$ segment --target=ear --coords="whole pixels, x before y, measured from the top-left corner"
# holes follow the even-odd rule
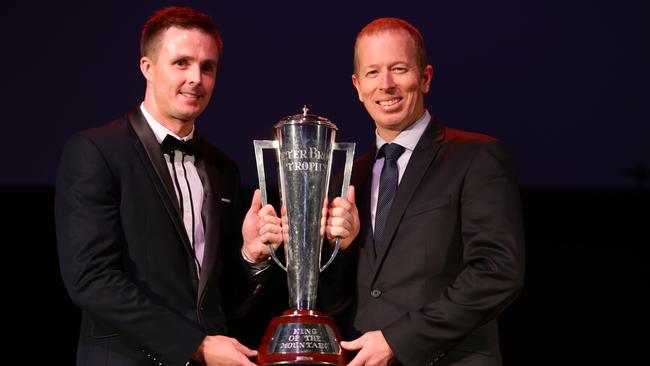
[[[151,81],[153,80],[153,76],[152,69],[153,64],[152,60],[145,56],[143,56],[140,60],[140,68],[141,72],[147,81]]]
[[[360,88],[360,83],[359,79],[356,74],[352,74],[352,82],[357,91],[359,100],[363,103],[363,99]]]
[[[422,78],[422,84],[421,88],[423,93],[427,93],[429,91],[432,78],[434,73],[432,65],[428,65],[424,68]]]

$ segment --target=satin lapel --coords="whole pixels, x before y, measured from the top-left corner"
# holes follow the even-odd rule
[[[431,122],[423,134],[415,148],[400,182],[386,222],[382,241],[379,245],[380,251],[377,256],[377,267],[375,273],[376,276],[391,245],[397,228],[406,208],[410,202],[413,195],[439,150],[441,145],[436,142],[443,138],[444,129],[433,116]]]
[[[198,296],[200,297],[206,285],[214,266],[215,260],[218,254],[218,247],[220,235],[220,218],[221,212],[219,208],[221,194],[219,172],[216,168],[215,164],[210,159],[204,148],[202,148],[204,158],[200,159],[197,164],[197,170],[203,184],[204,190],[204,197],[202,209],[202,214],[205,231],[205,239],[204,254],[199,284]]]
[[[374,274],[376,264],[373,239],[370,203],[371,192],[372,172],[376,150],[374,147],[367,154],[360,158],[355,163],[355,175],[351,183],[354,184],[358,195],[357,199],[361,228],[357,242],[360,251],[367,262],[367,268],[371,268]]]
[[[143,116],[139,110],[134,110],[129,113],[129,121],[143,146],[147,156],[140,156],[147,159],[152,163],[159,182],[162,182],[166,196],[173,206],[175,212],[175,216],[181,226],[180,218],[182,215],[171,177],[165,160],[159,144]],[[143,152],[139,148],[138,152]],[[185,232],[183,228],[182,232]]]
[[[145,166],[154,168],[148,170],[155,187],[158,192],[165,207],[187,251],[188,255],[193,256],[193,252],[182,221],[180,208],[168,168],[159,145],[154,135],[140,111],[137,109],[130,112],[128,116],[129,123],[137,135],[140,142],[135,144],[136,149]]]

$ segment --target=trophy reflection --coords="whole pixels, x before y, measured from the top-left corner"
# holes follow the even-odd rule
[[[263,365],[290,364],[303,364],[344,365],[346,361],[344,351],[340,346],[341,336],[333,320],[315,309],[317,294],[319,273],[329,266],[339,250],[340,239],[336,239],[336,245],[330,258],[322,268],[320,263],[323,238],[320,233],[322,210],[328,191],[333,151],[338,150],[346,151],[346,156],[341,196],[346,198],[350,181],[355,143],[335,143],[337,127],[326,118],[309,114],[306,105],[302,113],[283,118],[274,127],[275,140],[254,140],[254,146],[263,205],[267,204],[267,195],[263,156],[263,149],[274,149],[277,155],[283,222],[286,267],[279,261],[270,245],[269,249],[275,262],[287,272],[287,278],[290,308],[280,316],[273,318],[264,335],[258,350],[257,363]]]

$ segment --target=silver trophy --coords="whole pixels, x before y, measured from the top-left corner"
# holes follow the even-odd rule
[[[354,155],[355,143],[335,143],[337,127],[326,118],[309,114],[306,105],[302,113],[283,118],[274,127],[276,140],[254,140],[255,153],[263,206],[267,203],[267,193],[263,154],[263,149],[274,149],[277,155],[283,222],[286,267],[279,261],[270,245],[269,249],[275,262],[287,272],[290,310],[285,311],[283,315],[273,319],[266,332],[258,351],[258,363],[265,365],[276,364],[345,364],[345,356],[339,345],[340,334],[331,318],[323,315],[315,309],[317,294],[319,273],[329,266],[339,250],[340,239],[336,240],[334,251],[325,265],[321,267],[321,254],[324,237],[320,234],[322,211],[328,192],[333,153],[337,149],[346,152],[345,166],[341,196],[347,197]]]

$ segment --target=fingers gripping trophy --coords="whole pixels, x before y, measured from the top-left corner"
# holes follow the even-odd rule
[[[315,309],[317,294],[319,273],[327,268],[338,252],[340,243],[338,238],[332,255],[322,268],[320,263],[323,240],[321,233],[321,221],[331,173],[332,157],[335,150],[346,151],[343,185],[341,189],[341,197],[347,197],[354,155],[355,143],[335,143],[337,127],[326,118],[309,114],[306,105],[302,113],[283,118],[274,127],[275,140],[254,140],[254,146],[263,205],[267,205],[267,194],[263,155],[263,149],[274,149],[277,154],[283,221],[286,267],[279,261],[272,248],[269,248],[274,261],[287,272],[290,308],[280,316],[273,318],[266,331],[258,350],[257,362],[262,365],[288,364],[331,365],[344,365],[346,361],[344,352],[339,344],[341,336],[333,320]]]

